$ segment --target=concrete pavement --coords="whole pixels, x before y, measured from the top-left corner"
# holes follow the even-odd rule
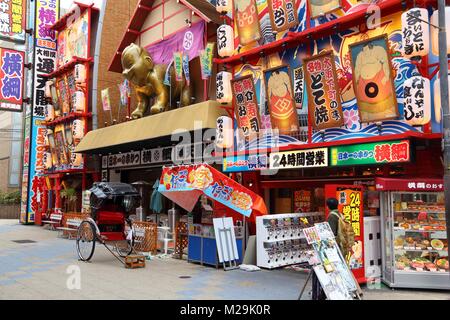
[[[226,272],[209,267],[205,267],[166,257],[158,258],[148,261],[145,269],[126,269],[101,245],[97,246],[91,263],[78,262],[75,246],[75,241],[57,238],[57,232],[43,229],[42,227],[20,225],[14,220],[0,220],[0,299],[99,299],[103,300],[116,299],[175,299],[192,300],[203,299],[207,300],[218,299],[228,300],[253,299],[271,300],[276,299],[296,299],[306,278],[306,274],[290,270],[283,270],[248,272],[237,270]],[[423,299],[450,299],[450,292],[390,290],[384,287],[380,290],[365,290],[365,299],[404,299],[408,300]],[[67,271],[80,270],[81,289],[70,290],[67,285],[74,273],[68,274]],[[12,242],[16,240],[31,240],[36,242],[21,244]],[[310,299],[308,287],[303,299]]]

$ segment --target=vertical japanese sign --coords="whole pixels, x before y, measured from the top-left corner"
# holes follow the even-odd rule
[[[340,98],[341,100],[337,79],[334,57],[330,50],[321,54],[313,56],[304,60],[305,75],[309,100],[309,112],[313,119],[313,127],[317,130],[322,130],[327,128],[338,127],[342,126],[344,122]]]
[[[237,28],[240,42],[240,44],[244,46],[254,41],[258,41],[261,37],[261,28],[259,22],[258,12],[255,0],[235,0],[234,2],[236,17],[235,15],[235,20],[237,24]]]
[[[303,107],[304,93],[305,88],[304,87],[304,76],[303,67],[300,67],[293,69],[293,80],[294,94],[294,98],[296,105],[297,109],[302,109]]]
[[[24,62],[25,56],[24,52],[20,52],[15,50],[0,48],[0,110],[13,111],[22,112],[24,75]]]
[[[183,77],[183,67],[182,52],[174,52],[174,61],[175,77],[178,82],[182,81]]]
[[[110,97],[109,88],[108,88],[101,91],[102,104],[104,112],[105,111],[111,111],[111,104]]]
[[[355,242],[347,257],[345,257],[351,269],[360,269],[363,265],[363,257],[362,253],[363,247],[363,239],[362,234],[363,226],[363,195],[361,189],[357,188],[353,188],[349,189],[344,187],[342,188],[337,188],[336,197],[338,200],[339,205],[338,210],[343,216],[345,220],[351,224],[355,235]]]
[[[45,148],[45,139],[42,139],[43,131],[47,128],[43,124],[45,117],[45,107],[47,103],[45,95],[45,85],[47,80],[45,75],[49,74],[55,70],[56,58],[56,32],[49,28],[57,21],[59,14],[59,0],[37,0],[35,3],[35,17],[33,27],[35,31],[34,56],[34,74],[32,90],[33,99],[30,112],[30,120],[26,119],[26,124],[29,120],[30,130],[29,135],[29,167],[27,171],[24,167],[24,187],[26,186],[27,203],[22,203],[21,220],[21,224],[34,223],[37,210],[36,201],[39,194],[36,192],[43,170],[38,163],[40,160],[38,158]]]
[[[213,54],[215,43],[213,43],[209,42],[206,47],[205,49],[200,51],[201,74],[203,80],[206,80],[210,78],[212,74],[212,66]]]
[[[27,0],[0,0],[0,38],[8,39],[15,41],[25,42],[26,16],[27,16],[26,12]]]
[[[258,135],[260,128],[259,111],[258,109],[256,93],[252,76],[248,75],[231,81],[233,94],[235,103],[235,111],[239,126],[241,129],[245,137],[251,137],[253,138]]]
[[[273,129],[278,129],[281,134],[289,134],[293,132],[297,132],[299,129],[299,123],[296,108],[296,104],[293,97],[293,89],[288,66],[280,66],[264,71],[264,77],[266,88],[267,98],[270,112],[271,124]]]
[[[345,220],[351,224],[354,232],[354,243],[346,256],[344,257],[351,270],[352,270],[357,280],[365,279],[364,258],[364,234],[363,189],[362,187],[341,185],[326,185],[325,190],[326,198],[336,198],[338,201],[338,211]],[[330,214],[327,208],[327,217]]]
[[[298,24],[298,18],[297,13],[295,8],[295,4],[293,0],[268,0],[268,5],[272,27],[276,31],[278,32],[286,30],[295,26]]]
[[[190,83],[190,77],[189,60],[189,56],[187,53],[183,53],[182,60],[183,71],[185,76],[186,82],[186,83],[189,87]]]

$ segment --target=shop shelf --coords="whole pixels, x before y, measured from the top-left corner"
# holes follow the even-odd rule
[[[397,228],[393,228],[394,231],[414,232],[421,233],[432,233],[441,232],[445,234],[446,232],[446,230],[421,230],[409,229]]]
[[[61,117],[49,122],[44,122],[44,125],[49,126],[54,126],[63,123],[69,122],[75,119],[80,118],[88,118],[92,117],[92,113],[86,113],[76,112],[72,112],[65,116]]]
[[[59,76],[71,70],[75,67],[76,64],[85,63],[90,63],[94,62],[92,57],[88,58],[83,58],[74,56],[71,61],[60,67],[49,74],[44,75],[42,76],[51,79],[49,78],[54,78]]]
[[[445,214],[445,211],[441,212],[435,211],[426,211],[410,210],[397,210],[399,211],[395,211],[395,213],[416,213],[418,214],[424,212],[428,214]]]
[[[414,274],[439,275],[446,275],[448,276],[449,271],[443,270],[445,269],[439,269],[443,271],[417,271],[412,269],[410,270],[400,270],[396,269],[395,271],[396,273],[405,274]]]
[[[422,252],[439,253],[439,254],[441,257],[446,256],[448,255],[448,251],[446,249],[442,250],[428,249],[413,249],[399,248],[401,249],[395,248],[396,253],[397,252],[400,251],[417,252]]]

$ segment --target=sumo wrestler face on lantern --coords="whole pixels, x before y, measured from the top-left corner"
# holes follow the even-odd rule
[[[380,36],[366,41],[354,44],[350,46],[353,71],[353,81],[354,89],[362,119],[363,122],[369,122],[395,118],[398,117],[398,110],[396,98],[395,89],[392,78],[393,76],[391,72],[392,68],[387,49],[387,40],[385,36]]]

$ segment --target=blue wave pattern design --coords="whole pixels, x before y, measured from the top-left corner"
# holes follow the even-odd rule
[[[272,148],[275,146],[279,147],[289,145],[302,145],[306,143],[300,141],[294,137],[289,136],[285,135],[276,135],[268,134],[261,138],[257,138],[245,143],[243,150],[248,150],[267,149]]]
[[[343,140],[359,138],[368,138],[378,136],[387,136],[396,134],[400,134],[411,131],[414,132],[420,132],[418,129],[408,124],[401,121],[395,120],[383,121],[381,127],[382,128],[381,133],[379,133],[377,124],[371,124],[367,126],[358,132],[352,132],[351,130],[340,128],[333,128],[324,130],[324,139],[322,139],[322,134],[319,132],[314,133],[312,139],[312,143],[316,143]]]

